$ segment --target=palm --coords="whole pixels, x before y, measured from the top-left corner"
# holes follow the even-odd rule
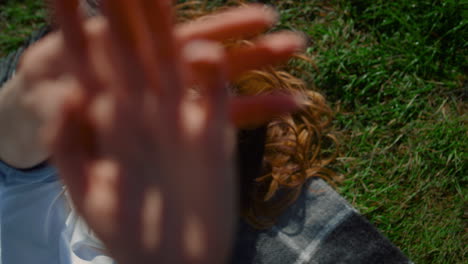
[[[187,261],[219,263],[225,257],[230,244],[235,216],[235,186],[233,176],[233,130],[230,125],[227,90],[224,86],[227,80],[253,68],[285,59],[300,46],[300,38],[286,40],[286,36],[279,35],[273,40],[261,40],[257,46],[227,54],[221,46],[213,42],[192,42],[193,38],[217,40],[230,34],[199,23],[175,30],[172,25],[167,1],[121,1],[107,3],[107,19],[99,18],[82,24],[76,14],[74,1],[56,1],[70,58],[67,64],[71,78],[62,79],[60,85],[69,87],[69,96],[60,122],[56,124],[52,142],[56,162],[76,207],[118,261],[136,263],[158,258],[170,263],[180,263]],[[269,26],[271,14],[259,13],[268,18],[255,29],[245,24],[243,29],[224,27],[234,37]],[[279,102],[279,111],[290,110],[294,102],[285,96],[282,100],[258,100],[260,106]],[[196,83],[202,98],[194,100],[187,88]],[[251,61],[236,59],[239,54],[257,54]],[[260,116],[268,117],[277,113],[265,110]],[[214,245],[218,248],[217,253],[206,250]],[[283,46],[278,47],[278,39],[283,39]],[[147,32],[159,32],[152,35]]]

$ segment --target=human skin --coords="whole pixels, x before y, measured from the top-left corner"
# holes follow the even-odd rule
[[[0,130],[0,159],[17,168],[29,168],[41,162],[50,157],[50,151],[44,143],[39,131],[47,124],[53,121],[60,105],[64,102],[63,98],[69,92],[60,85],[48,85],[52,83],[60,84],[70,71],[65,62],[67,55],[63,40],[59,31],[45,38],[28,50],[22,60],[23,67],[19,67],[15,76],[0,89],[0,125],[6,129]],[[220,41],[231,38],[239,38],[259,33],[273,24],[276,16],[272,11],[259,6],[250,6],[220,14],[201,23],[187,23],[174,27],[175,35],[179,43],[186,43],[194,39],[208,39],[214,41]],[[232,50],[227,53],[228,69],[228,79],[234,79],[244,71],[282,62],[286,60],[304,44],[300,36],[287,32],[281,32],[260,38],[250,47]],[[230,118],[237,128],[246,127],[250,128],[263,123],[278,115],[295,110],[300,103],[294,98],[282,95],[270,95],[253,98],[231,98],[229,104]],[[95,27],[91,24],[84,30],[92,34]],[[252,58],[247,61],[243,58]]]
[[[248,70],[285,60],[303,45],[301,37],[287,33],[280,33],[257,40],[253,46],[227,52],[215,41],[255,34],[272,25],[274,14],[257,7],[234,11],[203,22],[177,26],[172,25],[169,1],[110,1],[105,18],[98,18],[82,22],[77,15],[75,1],[59,1],[56,8],[62,32],[50,36],[27,51],[15,78],[5,87],[2,98],[12,98],[21,103],[5,108],[15,122],[27,121],[34,126],[36,148],[42,151],[42,159],[50,154],[40,142],[37,131],[45,124],[55,162],[77,208],[119,263],[151,263],[155,260],[164,263],[222,263],[228,255],[236,213],[235,196],[236,190],[233,178],[233,128],[230,121],[234,120],[237,126],[258,124],[278,114],[298,108],[297,102],[292,97],[276,96],[230,100],[225,83]],[[202,99],[191,100],[185,95],[194,82],[201,88]],[[250,113],[240,106],[255,109],[255,114]],[[29,164],[41,159],[38,154]]]

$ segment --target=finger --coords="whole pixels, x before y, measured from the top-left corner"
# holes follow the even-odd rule
[[[253,36],[272,26],[277,20],[277,13],[272,9],[268,7],[260,5],[251,5],[225,11],[209,17],[205,17],[192,22],[187,23],[177,26],[176,30],[176,34],[178,41],[185,42],[195,39],[201,39],[221,41],[229,39],[245,38],[249,36]]]
[[[184,52],[185,58],[193,67],[194,74],[197,78],[198,83],[201,87],[202,99],[205,103],[207,108],[209,123],[213,124],[219,121],[223,122],[226,117],[226,106],[228,97],[228,93],[225,66],[225,55],[223,47],[219,44],[213,42],[197,40],[190,43],[184,48]]]
[[[136,169],[130,164],[138,164],[135,158],[141,156],[142,151],[146,153],[146,149],[141,148],[143,142],[147,145],[151,144],[148,134],[142,134],[141,131],[148,132],[141,115],[130,112],[117,112],[123,109],[116,107],[118,102],[116,98],[107,94],[103,94],[95,97],[94,101],[89,107],[90,120],[100,140],[98,143],[101,151],[99,154],[109,159],[100,160],[95,163],[89,173],[89,187],[87,199],[84,206],[95,228],[100,231],[100,235],[109,239],[104,241],[108,245],[117,246],[122,244],[121,237],[132,238],[137,237],[141,234],[138,214],[142,205],[141,201],[146,182],[145,175],[140,175],[136,177],[127,168]],[[134,226],[134,228],[123,231],[115,232],[119,226]],[[105,225],[107,220],[110,225]],[[131,245],[137,247],[140,245]]]
[[[56,123],[50,125],[45,129],[44,134],[53,154],[53,160],[60,172],[61,176],[68,188],[78,209],[82,209],[82,197],[85,195],[88,184],[88,179],[86,176],[86,168],[90,161],[95,157],[94,140],[93,131],[82,115],[82,106],[85,100],[81,89],[68,86],[69,95],[65,103],[62,108],[62,115]]]
[[[129,49],[126,51],[134,51],[140,49],[144,43],[142,42],[145,35],[145,29],[142,17],[142,13],[138,4],[138,1],[114,0],[104,1],[104,12],[109,20],[111,31],[118,41],[122,49]]]
[[[234,81],[243,74],[251,70],[260,69],[267,66],[275,65],[286,62],[288,60],[296,53],[304,48],[305,44],[305,39],[299,34],[288,32],[280,32],[262,38],[247,46],[232,49],[227,52],[227,74],[228,80]],[[189,85],[196,82],[197,76],[193,73],[196,69],[197,65],[190,64],[187,66],[191,69],[192,75],[187,78]]]
[[[266,36],[256,41],[250,46],[238,48],[235,48],[229,51],[227,57],[227,61],[229,66],[228,75],[229,80],[233,80],[248,71],[256,69],[261,69],[262,67],[275,65],[286,61],[291,58],[294,54],[301,50],[305,47],[305,39],[300,34],[289,32],[281,32]]]
[[[100,90],[107,90],[114,86],[120,80],[115,80],[117,75],[115,68],[115,60],[113,60],[113,54],[109,47],[109,43],[112,43],[112,39],[110,35],[108,22],[103,16],[97,16],[99,17],[88,18],[84,26],[89,40],[89,57],[90,55],[89,63],[92,68],[92,74],[99,80]]]
[[[137,1],[114,0],[110,1],[105,1],[103,7],[109,22],[110,35],[111,39],[109,48],[112,55],[108,59],[112,62],[114,72],[113,77],[117,79],[119,84],[117,89],[125,98],[128,94],[141,96],[144,88],[148,81],[145,77],[150,76],[149,71],[153,74],[158,73],[158,69],[154,69],[152,63],[147,59],[153,57],[151,51],[150,40],[147,28],[142,18],[142,12]],[[151,82],[150,86],[159,86]]]
[[[83,54],[87,49],[87,41],[82,26],[82,20],[80,16],[80,12],[78,0],[55,0],[54,3],[57,10],[57,19],[61,27],[63,36],[66,44],[72,56],[77,59],[81,58]]]
[[[305,104],[302,99],[290,95],[278,94],[272,94],[270,95],[249,96],[243,97],[237,97],[230,100],[229,107],[229,114],[231,122],[239,129],[249,129],[258,127],[267,123],[273,119],[285,114],[289,114],[298,110]]]
[[[117,195],[119,175],[119,169],[116,163],[110,160],[98,160],[90,163],[85,172],[89,177],[89,187],[83,199],[83,213],[88,223],[97,233],[101,239],[105,239],[107,243],[112,242],[113,238],[116,238],[118,233],[117,227],[117,217],[119,201]]]
[[[136,112],[118,105],[122,103],[115,96],[109,93],[96,96],[92,103],[90,104],[88,109],[89,119],[99,138],[99,145],[102,155],[115,158],[122,162],[127,162],[132,161],[137,156],[142,153],[141,145],[149,146],[152,142],[148,138],[155,135],[152,130],[153,126],[146,121],[146,117],[144,113]]]
[[[149,29],[150,34],[153,38],[152,45],[157,48],[158,58],[164,59],[167,58],[171,59],[175,54],[175,46],[173,14],[172,1],[168,0],[140,0],[144,20]]]
[[[161,75],[160,82],[161,96],[158,98],[164,98],[163,103],[171,107],[178,107],[180,101],[183,93],[182,77],[179,70],[180,66],[179,54],[176,52],[179,48],[175,40],[174,27],[174,16],[171,0],[140,0],[143,14],[143,18],[148,28],[149,35],[151,39],[151,45],[154,52],[150,55],[156,60],[152,63],[157,66],[153,70],[152,75],[157,70]]]
[[[121,163],[114,160],[106,159],[98,159],[89,163],[85,172],[89,179],[89,186],[84,197],[82,197],[83,204],[81,212],[89,225],[96,233],[99,238],[103,241],[108,249],[112,252],[125,247],[132,252],[137,252],[141,244],[135,243],[130,245],[125,241],[137,241],[138,233],[142,227],[139,224],[140,217],[138,216],[141,200],[137,198],[141,194],[133,192],[129,195],[129,189],[125,182],[128,177],[122,177]],[[121,227],[128,227],[123,229]]]
[[[54,2],[57,9],[57,18],[62,30],[62,34],[64,39],[64,44],[67,49],[67,54],[68,60],[73,71],[84,84],[83,88],[85,88],[87,93],[90,94],[94,93],[93,88],[100,86],[96,84],[96,80],[92,75],[93,70],[91,69],[89,61],[89,44],[83,26],[83,20],[80,11],[78,0],[66,0],[68,1],[55,0]]]

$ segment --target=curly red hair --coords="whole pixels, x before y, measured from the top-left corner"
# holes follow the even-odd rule
[[[290,73],[293,69],[288,65],[280,67],[258,70],[249,72],[232,82],[232,88],[237,95],[255,95],[276,92],[282,92],[296,95],[300,94],[304,99],[305,104],[301,111],[291,115],[280,117],[270,122],[265,128],[264,142],[257,142],[257,144],[263,144],[261,168],[258,174],[253,179],[246,175],[240,175],[242,182],[246,183],[247,187],[241,187],[241,214],[245,220],[255,228],[264,229],[272,226],[283,211],[295,202],[307,180],[313,177],[323,178],[333,185],[339,180],[336,173],[327,167],[336,159],[338,151],[338,142],[336,136],[332,133],[330,124],[334,114],[321,93],[308,88],[304,81]],[[206,1],[188,1],[177,6],[179,21],[191,20],[211,14],[215,10],[223,9],[235,5],[242,5],[243,1],[228,1],[226,6],[219,8],[210,7]],[[225,43],[228,49],[250,44],[249,40],[231,40]],[[299,55],[295,58],[306,62],[313,63],[304,55]],[[253,165],[248,162],[241,162],[244,166]],[[244,153],[247,158],[251,157],[250,153]],[[254,133],[242,130],[243,134]],[[242,148],[242,140],[237,144]],[[241,172],[249,170],[240,168]],[[259,140],[263,137],[255,137]],[[246,149],[254,147],[250,145]]]

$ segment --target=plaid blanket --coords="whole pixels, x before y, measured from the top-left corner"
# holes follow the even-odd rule
[[[404,254],[387,239],[322,179],[314,178],[309,181],[296,203],[285,212],[273,228],[261,231],[254,229],[242,220],[239,222],[237,235],[232,254],[231,263],[240,264],[252,263],[261,264],[278,264],[295,263],[299,264],[312,263],[322,264],[329,263],[385,263],[389,264],[404,263],[411,263]],[[33,35],[21,48],[0,60],[0,86],[13,76],[19,59],[22,53],[27,47],[47,34],[49,30],[44,28]]]
[[[232,263],[267,263],[271,264],[292,263],[298,264],[313,263],[321,264],[330,263],[386,263],[390,264],[403,263],[411,263],[400,251],[323,180],[315,177],[309,181],[296,203],[283,214],[275,227],[265,231],[255,230],[245,223],[241,222],[234,250]]]

